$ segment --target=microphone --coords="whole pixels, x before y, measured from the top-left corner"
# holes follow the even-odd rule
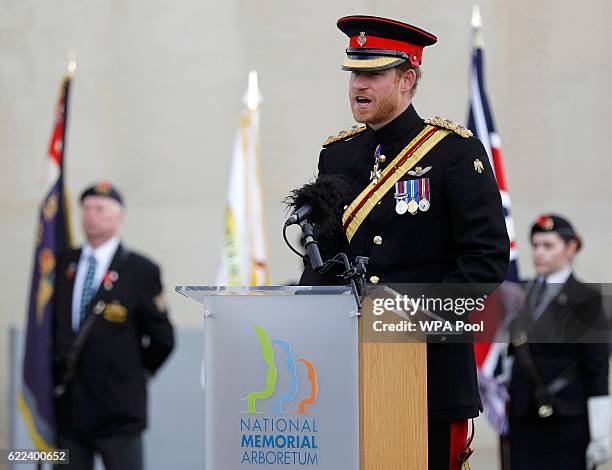
[[[294,210],[290,217],[286,219],[285,223],[285,227],[296,224],[298,224],[306,219],[312,212],[312,206],[307,203]]]
[[[320,175],[316,180],[292,191],[284,201],[286,205],[294,210],[285,222],[285,226],[301,223],[306,219],[316,227],[318,233],[329,234],[340,228],[342,215],[345,206],[350,200],[350,189],[344,178],[339,175]]]

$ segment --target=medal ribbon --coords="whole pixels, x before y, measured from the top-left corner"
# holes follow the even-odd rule
[[[401,181],[396,183],[395,184],[395,191],[394,198],[398,200],[406,199],[408,192],[407,185],[407,181]]]
[[[429,178],[423,178],[419,180],[419,199],[425,199],[429,201],[430,200],[429,187]]]
[[[414,202],[418,202],[418,190],[417,188],[418,180],[412,179],[413,180],[409,180],[410,188],[410,199],[416,201]]]

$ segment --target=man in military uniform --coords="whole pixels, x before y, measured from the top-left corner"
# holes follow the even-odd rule
[[[421,72],[423,47],[436,43],[437,37],[419,28],[393,20],[367,16],[350,16],[338,20],[338,28],[350,38],[342,69],[350,71],[349,94],[351,110],[356,121],[365,124],[329,138],[323,145],[318,164],[319,174],[343,175],[351,186],[353,202],[346,207],[342,220],[343,232],[336,236],[319,236],[319,243],[324,259],[344,251],[352,261],[357,255],[369,257],[368,276],[369,283],[501,283],[508,268],[509,243],[498,189],[485,149],[465,128],[443,119],[422,120],[411,103]],[[466,442],[468,419],[477,416],[481,407],[472,344],[427,344],[427,379],[429,423],[429,470],[458,469],[461,464],[460,451]],[[337,271],[316,274],[308,264],[301,278],[301,284],[338,284]]]
[[[560,216],[547,214],[538,218],[530,229],[536,280],[527,284],[525,306],[511,325],[512,344],[509,351],[512,360],[509,413],[510,423],[510,453],[512,470],[531,469],[547,469],[584,470],[605,462],[610,454],[610,400],[608,394],[608,353],[606,320],[602,310],[601,294],[594,288],[577,280],[572,270],[572,261],[581,246],[581,240],[568,220]]]
[[[56,413],[58,447],[70,449],[70,465],[57,468],[93,469],[94,455],[99,453],[107,469],[126,469],[135,470],[143,468],[142,441],[141,434],[146,426],[146,380],[156,372],[170,354],[174,344],[174,334],[163,299],[159,267],[150,260],[124,247],[119,239],[119,229],[123,215],[123,201],[118,191],[108,183],[100,183],[85,190],[81,195],[82,224],[86,240],[82,248],[70,251],[59,257],[56,274],[54,338]]]

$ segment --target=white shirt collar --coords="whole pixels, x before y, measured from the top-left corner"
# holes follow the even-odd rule
[[[91,246],[87,241],[84,242],[81,257],[85,258],[85,259],[92,255],[95,257],[98,264],[102,264],[106,262],[111,260],[115,253],[119,245],[120,241],[119,237],[115,236],[102,244],[98,247],[94,249]]]
[[[550,274],[545,277],[547,284],[558,284],[560,285],[565,284],[572,273],[573,270],[571,265],[568,265],[565,269]]]

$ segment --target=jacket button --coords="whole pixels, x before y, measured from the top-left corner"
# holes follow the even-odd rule
[[[98,301],[95,305],[93,310],[96,315],[100,315],[104,310],[106,306],[105,302],[102,301]]]
[[[373,239],[374,244],[379,245],[381,245],[383,241],[382,237],[378,235],[376,235]]]
[[[374,275],[370,277],[370,282],[373,284],[377,284],[379,281],[379,277]]]

